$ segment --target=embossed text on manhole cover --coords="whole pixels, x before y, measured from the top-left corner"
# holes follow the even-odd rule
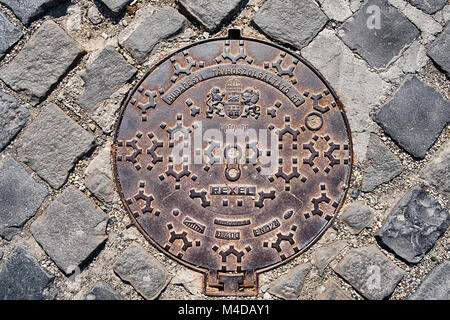
[[[115,177],[123,201],[135,224],[151,243],[180,262],[205,274],[205,293],[211,295],[257,295],[258,274],[285,262],[303,252],[326,230],[344,199],[351,171],[352,153],[350,133],[345,115],[334,93],[317,71],[300,58],[280,47],[257,39],[243,37],[233,29],[226,38],[217,38],[196,43],[172,54],[155,65],[142,80],[127,99],[117,124],[114,155]]]

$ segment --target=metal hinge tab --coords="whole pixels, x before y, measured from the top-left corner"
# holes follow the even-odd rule
[[[237,272],[226,272],[211,270],[205,274],[205,294],[212,296],[256,296],[258,293],[258,274],[252,270],[251,271]]]

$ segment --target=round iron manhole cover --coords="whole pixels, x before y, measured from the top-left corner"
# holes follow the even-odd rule
[[[257,274],[289,260],[307,249],[326,230],[345,197],[352,164],[352,149],[349,127],[344,113],[333,91],[317,71],[299,57],[276,45],[257,39],[242,37],[239,30],[231,30],[227,38],[217,38],[195,43],[172,54],[155,65],[131,93],[122,110],[115,135],[114,170],[119,191],[126,208],[138,228],[151,243],[177,260],[205,274],[205,292],[211,295],[249,295],[257,293]]]

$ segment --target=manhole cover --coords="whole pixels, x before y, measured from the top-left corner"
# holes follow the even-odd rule
[[[242,37],[239,30],[231,30],[227,38],[218,38],[196,43],[172,54],[155,65],[130,95],[121,113],[116,132],[114,162],[116,179],[122,199],[135,224],[151,243],[180,262],[205,274],[205,292],[210,295],[251,295],[257,293],[257,274],[285,262],[306,250],[327,228],[344,199],[351,171],[352,148],[347,120],[332,90],[316,71],[302,59],[280,47],[257,39]]]

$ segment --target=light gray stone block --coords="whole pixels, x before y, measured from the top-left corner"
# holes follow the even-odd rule
[[[307,45],[324,27],[328,20],[326,16],[313,1],[309,0],[300,1],[294,0],[267,0],[254,17],[253,21],[262,31],[270,37],[276,40],[287,43],[300,49]]]
[[[215,0],[178,0],[180,6],[204,26],[206,30],[212,33],[218,30],[221,26],[224,23],[234,15],[245,1],[246,0],[223,0],[219,1]]]
[[[173,8],[169,6],[166,6],[161,9],[142,22],[127,39],[123,42],[123,46],[140,62],[144,62],[147,56],[158,42],[168,38],[181,31],[186,21],[185,17]]]
[[[369,141],[367,156],[368,164],[363,176],[362,185],[362,191],[367,192],[372,191],[381,184],[388,182],[401,173],[402,167],[400,159],[386,147],[382,141],[376,135],[371,135]]]
[[[52,104],[43,108],[40,114],[26,129],[17,143],[17,150],[21,161],[30,166],[39,176],[45,180],[53,187],[58,189],[64,184],[70,171],[81,156],[90,150],[94,144],[93,136],[81,127],[70,118],[60,109],[56,105]]]
[[[64,273],[70,274],[78,269],[107,239],[106,231],[107,215],[80,191],[72,186],[70,186],[49,205],[44,215],[38,218],[31,226],[32,235],[50,257]]]
[[[361,294],[368,299],[375,300],[380,300],[386,298],[391,295],[398,284],[403,277],[405,272],[388,259],[376,246],[372,246],[352,249],[340,262],[334,269],[337,273],[347,281]]]
[[[89,111],[93,110],[99,102],[109,97],[134,76],[137,70],[131,65],[111,46],[106,46],[100,53],[94,62],[87,67],[85,71],[81,76],[85,84],[85,91],[80,98],[80,105],[84,108]]]
[[[307,264],[301,264],[292,269],[286,274],[280,277],[271,283],[269,288],[269,292],[274,295],[280,298],[288,300],[293,300],[297,299],[300,294],[305,280],[307,276],[311,269],[311,265]]]
[[[119,257],[113,267],[114,272],[123,280],[128,282],[145,298],[149,300],[156,299],[161,292],[168,284],[171,278],[166,269],[160,262],[150,255],[138,244],[134,243]]]

